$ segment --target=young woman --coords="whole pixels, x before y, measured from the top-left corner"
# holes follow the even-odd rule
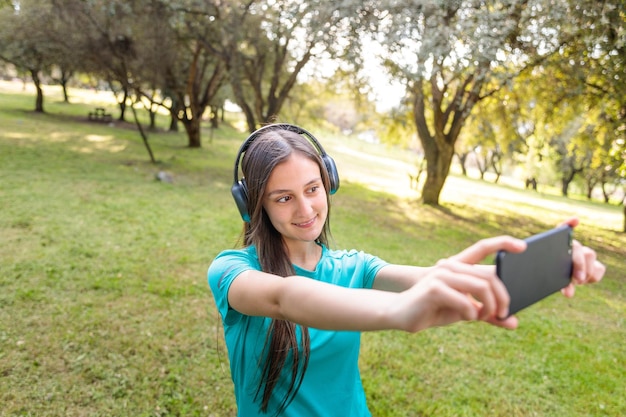
[[[279,124],[262,127],[244,142],[236,159],[232,193],[245,223],[243,249],[222,251],[208,269],[208,280],[223,322],[239,416],[369,416],[358,367],[360,332],[389,329],[412,332],[465,320],[480,320],[509,329],[517,327],[517,318],[508,316],[509,295],[491,266],[477,264],[500,249],[518,253],[525,249],[524,241],[505,236],[482,240],[456,255],[440,261],[433,267],[392,265],[375,256],[353,250],[333,250],[328,247],[330,196],[339,186],[339,178],[333,161],[310,133],[296,126]],[[595,283],[603,277],[605,267],[597,261],[595,251],[574,242],[572,283]],[[566,296],[573,296],[573,284],[563,290]],[[243,180],[238,178],[240,158]],[[577,220],[572,218],[569,225],[576,226]]]

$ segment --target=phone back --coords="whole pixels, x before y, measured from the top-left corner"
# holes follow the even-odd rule
[[[503,282],[508,291],[511,298],[509,314],[513,314],[567,286],[570,282],[572,270],[572,228],[568,226],[562,226],[543,233],[537,234],[525,239],[528,245],[526,250],[521,253],[513,253],[501,251],[497,254],[496,261],[497,274]]]

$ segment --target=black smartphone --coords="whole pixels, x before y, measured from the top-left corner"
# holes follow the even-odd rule
[[[509,314],[514,314],[523,309],[562,289],[570,283],[572,271],[572,244],[573,230],[569,225],[565,225],[527,238],[527,249],[520,253],[513,253],[505,251],[499,251],[496,256],[496,271],[509,293],[511,299],[510,303]]]

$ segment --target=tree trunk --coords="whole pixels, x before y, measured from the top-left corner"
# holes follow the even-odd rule
[[[125,121],[125,117],[126,103],[128,96],[128,89],[124,85],[123,90],[123,99],[118,103],[120,108],[120,115],[118,119],[121,123]]]
[[[244,65],[241,55],[238,51],[237,40],[233,39],[229,42],[226,62],[226,68],[229,79],[229,83],[232,89],[235,102],[240,108],[245,118],[249,133],[253,133],[257,127],[257,121],[255,120],[254,113],[247,102],[243,90],[244,80],[243,69]]]
[[[188,137],[188,148],[201,148],[201,118],[195,117],[190,119],[186,118],[182,120],[185,129]]]
[[[583,170],[581,169],[572,168],[570,173],[566,175],[564,174],[561,181],[562,182],[561,193],[562,191],[562,196],[567,197],[568,197],[568,192],[569,186],[573,180],[577,173],[581,172]]]
[[[216,130],[219,126],[219,119],[218,112],[219,108],[215,106],[211,106],[210,109],[210,118],[211,128]]]
[[[585,182],[586,184],[586,198],[589,200],[593,199],[592,198],[593,190],[599,181],[598,181],[593,178],[587,178]]]
[[[62,68],[61,71],[61,76],[59,82],[62,87],[62,89],[64,100],[65,103],[69,103],[69,99],[68,86],[70,80],[73,75],[73,71],[68,71]]]
[[[569,186],[572,181],[573,180],[576,173],[576,170],[572,167],[569,172],[570,173],[563,173],[563,175],[561,181],[561,190],[562,196],[566,197],[568,196],[568,192]]]
[[[36,94],[35,112],[44,113],[43,101],[44,103],[43,91],[41,87],[41,82],[39,76],[39,71],[35,69],[31,69],[30,71],[33,82],[36,88],[37,96]]]
[[[156,112],[150,108],[151,109],[148,109],[150,123],[149,128],[151,131],[155,131],[156,129]]]
[[[494,183],[497,184],[499,183],[499,180],[502,174],[502,170],[500,162],[502,158],[501,159],[501,154],[497,151],[495,151],[491,153],[491,166],[496,176]]]
[[[571,180],[565,177],[563,177],[561,183],[561,190],[562,196],[567,197],[568,195],[568,190]]]
[[[179,130],[178,122],[180,121],[179,116],[182,111],[184,111],[184,107],[181,106],[175,95],[171,95],[172,105],[170,109],[169,108],[170,114],[170,123],[168,131],[173,132],[178,132]]]
[[[465,166],[469,153],[467,152],[463,152],[465,153],[457,153],[457,157],[461,166],[462,171],[462,175],[465,177],[467,177],[467,171],[466,164]]]
[[[168,130],[170,132],[177,132],[179,131],[178,124],[178,118],[176,114],[175,115],[176,111],[172,110],[172,111],[170,115],[170,124]]]
[[[484,176],[487,171],[488,168],[487,157],[482,158],[484,157],[480,154],[475,152],[477,165],[480,175],[480,180],[484,180]]]
[[[416,80],[412,87],[413,99],[413,116],[419,139],[423,147],[427,164],[427,173],[422,192],[422,203],[439,206],[439,197],[449,172],[454,154],[455,145],[465,121],[479,98],[479,93],[484,77],[478,76],[474,74],[465,79],[458,87],[454,93],[439,88],[438,81],[438,76],[435,72],[429,80],[432,112],[432,134],[426,119],[426,106],[425,79]],[[451,96],[450,100],[443,100],[447,93]]]
[[[64,103],[69,103],[69,97],[67,85],[67,81],[64,81],[61,83],[64,100]]]
[[[439,198],[449,171],[454,153],[454,146],[447,146],[439,148],[433,142],[428,146],[424,146],[426,165],[426,177],[424,185],[422,189],[422,199],[423,203],[436,206],[439,205]]]
[[[604,201],[604,202],[608,204],[610,199],[610,196],[606,189],[606,183],[607,182],[603,181],[601,183],[601,190],[603,195]]]

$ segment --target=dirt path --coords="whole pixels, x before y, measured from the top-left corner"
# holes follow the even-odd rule
[[[440,200],[443,204],[450,202],[475,205],[498,212],[498,201],[508,201],[516,204],[520,214],[529,216],[536,215],[537,208],[547,209],[553,214],[544,220],[555,224],[570,216],[577,216],[586,224],[591,224],[608,229],[621,230],[623,222],[623,215],[620,207],[612,206],[604,206],[550,196],[521,189],[521,184],[516,184],[513,179],[503,178],[502,181],[509,186],[499,186],[490,182],[467,178],[453,174],[448,177],[444,186]],[[419,198],[419,194],[410,188],[408,173],[412,171],[412,165],[406,162],[395,160],[382,154],[376,155],[353,149],[344,145],[330,145],[328,151],[336,161],[341,178],[347,181],[358,183],[374,190],[387,192],[404,198],[413,199]]]

